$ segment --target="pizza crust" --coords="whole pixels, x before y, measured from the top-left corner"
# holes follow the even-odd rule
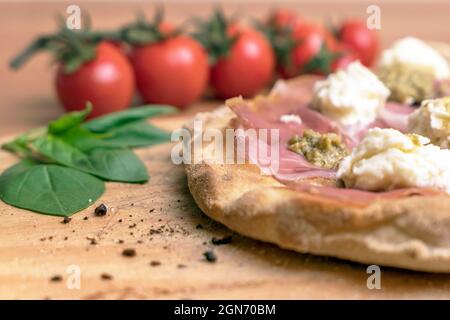
[[[289,189],[270,176],[261,175],[258,167],[252,164],[232,165],[213,164],[214,152],[214,143],[203,144],[203,161],[185,165],[189,188],[196,202],[205,214],[235,231],[252,238],[275,244],[282,248],[304,253],[309,253],[340,258],[362,263],[396,267],[420,271],[450,273],[450,196],[445,195],[427,196],[415,196],[396,199],[378,200],[364,206],[343,202]],[[204,121],[203,129],[212,128],[223,130],[231,125],[234,115],[226,106],[213,112],[199,115],[196,118]],[[187,128],[193,129],[188,123]]]

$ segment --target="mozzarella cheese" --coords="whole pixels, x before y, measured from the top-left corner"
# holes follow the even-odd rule
[[[311,106],[326,116],[344,125],[368,124],[374,121],[385,104],[390,92],[378,78],[371,72],[358,61],[350,64],[346,69],[340,70],[330,75],[324,80],[316,83],[314,90],[314,94]]]
[[[443,79],[450,78],[450,68],[447,62],[437,51],[418,39],[413,37],[406,37],[395,42],[392,47],[383,51],[380,61],[380,67],[388,67],[396,63],[419,66],[431,69],[437,80],[438,79]]]
[[[408,131],[425,136],[430,139],[432,143],[444,148],[449,148],[450,144],[450,97],[423,101],[421,107],[415,111],[409,116],[408,123]]]
[[[375,128],[370,130],[367,135],[353,151],[350,155],[342,160],[336,176],[342,181],[346,187],[372,191],[382,191],[410,187],[430,187],[443,190],[450,194],[450,150],[442,149],[429,143],[429,138],[414,134],[406,135],[396,130]]]
[[[285,114],[280,117],[280,121],[284,123],[287,123],[291,122],[299,124],[303,123],[302,122],[301,118],[297,115],[291,114]]]

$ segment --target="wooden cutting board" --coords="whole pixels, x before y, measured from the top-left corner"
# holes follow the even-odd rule
[[[240,236],[208,218],[198,209],[189,193],[183,167],[173,165],[170,159],[171,144],[138,150],[138,154],[144,161],[151,175],[151,181],[144,185],[108,183],[106,193],[91,207],[74,215],[70,223],[62,224],[62,218],[36,214],[0,203],[0,298],[25,299],[170,299],[174,298],[241,299],[331,299],[450,298],[450,275],[428,274],[381,267],[381,290],[367,289],[367,266],[333,259],[295,253]],[[176,128],[185,121],[186,117],[172,117],[154,121],[166,129]],[[0,172],[12,164],[16,158],[0,150]],[[111,209],[105,217],[94,217],[94,208],[102,202]],[[233,235],[231,244],[216,246],[211,243],[211,238]],[[213,250],[218,258],[215,263],[206,262],[202,254],[208,250]],[[135,249],[135,257],[125,257],[122,253],[125,249]],[[77,288],[76,274],[79,270],[81,288]]]

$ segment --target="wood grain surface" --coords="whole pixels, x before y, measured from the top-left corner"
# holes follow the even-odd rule
[[[171,144],[157,146],[139,150],[138,155],[144,160],[151,175],[151,181],[144,185],[108,183],[106,193],[91,207],[74,215],[70,223],[62,224],[62,218],[39,215],[0,203],[0,298],[65,299],[104,299],[205,298],[209,299],[230,298],[263,299],[321,299],[412,298],[416,299],[450,298],[450,275],[428,274],[382,267],[381,290],[368,290],[366,266],[328,258],[294,253],[240,236],[211,220],[200,212],[189,193],[183,168],[172,164],[170,157]],[[67,282],[71,283],[70,268],[73,264],[81,270],[81,289],[69,289]],[[167,129],[178,127],[187,118],[173,117],[154,122]],[[0,151],[0,172],[16,161],[15,157]],[[105,217],[95,217],[94,208],[102,202],[111,209]],[[232,235],[232,243],[215,247],[211,242],[213,237],[219,238]],[[202,255],[206,250],[213,250],[219,260],[209,264]],[[136,257],[125,257],[122,253],[124,249],[135,249]],[[110,280],[102,279],[102,274],[113,276]],[[51,281],[54,276],[60,276],[62,281]],[[152,267],[152,261],[157,261],[160,265]]]
[[[151,181],[144,185],[108,183],[106,193],[95,205],[77,214],[65,225],[60,218],[36,214],[0,203],[0,299],[113,299],[198,298],[217,299],[224,298],[269,299],[273,298],[302,299],[389,299],[393,298],[408,299],[450,299],[450,275],[420,273],[382,267],[381,290],[368,290],[366,283],[367,279],[366,266],[329,258],[298,254],[240,236],[204,216],[197,207],[189,193],[183,168],[172,164],[170,157],[171,144],[138,150],[138,154],[144,161],[151,175]],[[0,135],[11,135],[43,124],[62,113],[52,95],[51,73],[47,69],[47,59],[39,56],[23,70],[13,74],[6,67],[6,61],[38,32],[51,30],[54,12],[64,11],[65,5],[57,2],[29,4],[0,3],[0,35],[2,42],[0,53]],[[386,4],[386,23],[392,27],[383,30],[384,43],[388,43],[399,36],[414,33],[429,39],[450,41],[450,35],[437,26],[445,21],[449,6],[441,2],[434,5],[415,4],[406,14],[401,4]],[[132,18],[139,5],[120,3],[105,4],[84,2],[101,27],[113,26]],[[213,108],[221,102],[210,101],[197,104],[188,111],[179,115],[155,120],[155,124],[170,130],[177,128],[196,111]],[[190,12],[204,14],[210,6],[179,4],[168,6],[168,14],[178,20]],[[319,4],[309,3],[298,5],[305,13],[324,18],[330,11]],[[245,12],[261,14],[267,11],[268,4],[227,5],[229,11],[241,8]],[[81,272],[81,289],[72,289],[68,286],[70,266],[79,267]],[[334,5],[336,15],[357,13],[365,7],[361,4],[354,3],[344,6]],[[16,158],[0,150],[0,172],[15,162]],[[93,213],[95,206],[104,202],[110,209],[105,217],[96,217]],[[211,244],[212,238],[233,235],[232,243],[219,246]],[[214,263],[206,262],[202,253],[212,249],[219,259]],[[135,249],[135,257],[125,257],[122,253],[124,249]],[[413,28],[419,21],[420,12],[425,12],[420,28]]]

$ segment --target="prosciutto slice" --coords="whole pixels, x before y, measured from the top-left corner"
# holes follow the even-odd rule
[[[331,121],[317,112],[307,107],[306,99],[299,96],[296,97],[284,95],[278,96],[273,93],[271,97],[265,98],[257,98],[253,104],[238,98],[228,101],[227,105],[235,112],[244,128],[263,129],[279,129],[279,163],[277,173],[279,178],[286,180],[296,180],[308,176],[314,176],[331,178],[335,176],[335,172],[315,166],[304,159],[304,157],[287,149],[287,145],[290,138],[297,134],[302,134],[305,129],[312,129],[318,132],[324,133],[333,132],[345,136],[345,132],[335,123]],[[300,123],[292,121],[286,123],[281,121],[282,115],[290,115],[297,116],[301,119]],[[253,162],[261,166],[261,162],[256,159],[249,159]],[[346,137],[350,145],[352,140]],[[309,92],[309,98],[311,94],[312,88]]]
[[[365,203],[381,197],[386,198],[403,196],[441,193],[438,191],[420,188],[398,190],[379,193],[333,187],[318,186],[307,181],[311,178],[321,178],[332,179],[336,177],[336,172],[316,166],[310,163],[302,156],[287,149],[289,139],[295,135],[301,135],[305,129],[312,129],[321,133],[328,133],[332,132],[340,135],[344,143],[350,148],[354,147],[365,135],[368,130],[373,127],[392,128],[406,132],[408,116],[414,111],[414,107],[393,103],[387,103],[383,111],[375,122],[366,126],[350,126],[344,127],[322,115],[308,106],[313,94],[314,83],[321,78],[314,76],[300,78],[290,83],[278,82],[268,97],[259,97],[250,102],[239,98],[228,100],[227,104],[237,116],[242,128],[265,129],[279,129],[279,164],[278,169],[275,173],[258,159],[248,159],[253,163],[259,165],[265,172],[269,171],[276,179],[296,190],[324,196],[331,199],[335,198],[344,201],[360,201]],[[301,121],[282,121],[282,116],[298,116]],[[271,140],[266,143],[271,145]],[[270,149],[268,145],[265,149]]]

